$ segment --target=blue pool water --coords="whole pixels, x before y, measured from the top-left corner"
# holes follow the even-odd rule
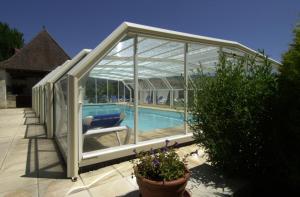
[[[145,132],[157,129],[169,128],[183,126],[184,120],[183,113],[179,112],[168,111],[162,110],[143,108],[139,108],[138,121],[139,122],[138,126],[140,132]],[[126,125],[131,128],[133,128],[134,122],[134,117],[133,108],[129,106],[114,104],[106,104],[102,105],[85,105],[83,108],[83,117],[96,115],[103,114],[108,114],[124,112],[126,116],[121,125]]]

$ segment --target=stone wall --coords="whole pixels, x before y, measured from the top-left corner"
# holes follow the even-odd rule
[[[8,93],[7,98],[6,104],[7,103],[6,105],[8,105],[5,107],[10,108],[16,108],[16,95],[9,95]]]
[[[0,80],[5,80],[6,78],[6,73],[4,69],[0,69]]]
[[[5,80],[6,86],[10,86],[11,84],[11,78],[8,72],[5,71],[7,70],[1,69],[0,70],[0,80]]]
[[[7,99],[6,94],[6,84],[5,80],[0,80],[0,108],[6,108],[7,106],[7,102],[6,97]]]

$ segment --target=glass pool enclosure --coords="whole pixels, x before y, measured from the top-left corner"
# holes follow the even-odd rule
[[[124,22],[93,50],[84,49],[73,58],[51,72],[32,88],[33,100],[33,109],[39,117],[41,123],[45,123],[47,130],[47,137],[55,139],[66,163],[68,177],[76,177],[80,167],[111,160],[132,155],[134,149],[145,150],[162,146],[167,138],[172,142],[184,143],[193,141],[192,135],[186,122],[189,116],[187,110],[188,103],[192,101],[193,95],[192,87],[194,76],[200,65],[204,72],[213,73],[215,66],[218,62],[220,52],[230,55],[261,55],[255,51],[236,42],[200,36]],[[271,60],[272,64],[279,65],[277,61]]]

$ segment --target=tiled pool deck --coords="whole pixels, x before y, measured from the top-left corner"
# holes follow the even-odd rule
[[[0,109],[0,196],[101,196],[107,197],[112,196],[139,196],[138,189],[134,179],[131,178],[132,169],[130,161],[124,162],[100,168],[96,170],[80,174],[78,181],[74,182],[66,178],[66,170],[54,141],[45,137],[45,133],[44,126],[37,124],[38,120],[30,109]],[[201,149],[195,145],[179,148],[178,153],[182,156],[198,149],[200,154],[189,157],[189,167],[192,173],[192,176],[187,188],[193,196],[224,196],[229,195],[242,185],[240,181],[226,180],[217,175],[211,167],[205,162],[205,158]]]

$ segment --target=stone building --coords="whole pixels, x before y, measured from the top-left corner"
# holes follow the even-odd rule
[[[22,48],[16,50],[14,55],[8,59],[0,62],[0,108],[19,107],[31,107],[31,87],[35,84],[56,67],[60,65],[70,58],[68,55],[50,35],[44,28],[43,30],[34,37],[29,43]]]

